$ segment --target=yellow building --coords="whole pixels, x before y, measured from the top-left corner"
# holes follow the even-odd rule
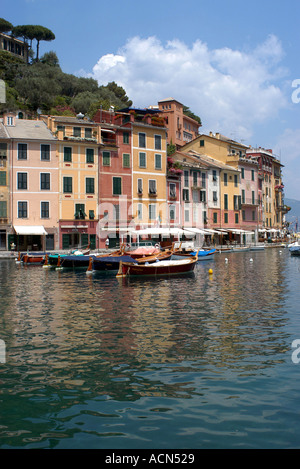
[[[97,246],[96,230],[98,219],[98,150],[101,144],[101,132],[100,125],[84,119],[80,114],[76,117],[52,116],[42,117],[47,123],[48,127],[57,137],[57,156],[59,163],[59,216],[60,248],[67,249],[71,247],[83,247],[89,244],[93,250]]]
[[[166,139],[166,132],[165,123],[163,119],[153,115],[149,114],[149,109],[142,112],[137,110],[133,120],[131,118],[132,140],[132,199],[133,215],[136,225],[146,227],[164,225],[167,223],[166,196],[166,170],[167,162]]]

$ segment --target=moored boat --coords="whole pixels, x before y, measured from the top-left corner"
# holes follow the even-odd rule
[[[29,253],[25,253],[21,258],[21,263],[22,261],[24,265],[39,265],[43,264],[46,253],[38,253],[34,254]]]
[[[300,245],[298,241],[294,243],[289,245],[289,250],[292,256],[300,256]]]
[[[236,246],[232,248],[232,251],[235,252],[241,252],[250,251],[250,247],[248,246]]]
[[[158,261],[154,263],[150,264],[140,264],[129,262],[122,262],[121,260],[117,277],[136,276],[153,276],[183,274],[188,273],[193,271],[197,262],[197,256],[176,260],[170,260]]]
[[[207,250],[201,249],[197,250],[199,251],[183,252],[175,252],[172,257],[172,259],[180,259],[189,257],[193,257],[197,256],[197,260],[199,261],[213,259],[216,249]]]
[[[137,263],[137,261],[131,257],[126,255],[119,256],[106,256],[96,257],[90,256],[88,268],[87,273],[91,273],[94,271],[106,272],[107,271],[118,271],[121,262]]]

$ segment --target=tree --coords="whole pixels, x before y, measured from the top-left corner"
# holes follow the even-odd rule
[[[0,31],[1,33],[5,33],[11,31],[13,29],[13,25],[9,22],[6,20],[2,18],[0,18]]]
[[[193,113],[194,112],[190,111],[189,107],[185,106],[183,106],[183,112],[186,116],[190,117],[198,122],[200,126],[202,125],[201,118]]]
[[[131,107],[132,105],[132,101],[127,97],[126,92],[121,86],[118,86],[114,81],[107,84],[107,89],[113,92],[116,97],[127,107]]]
[[[52,51],[45,53],[41,58],[41,63],[46,64],[52,66],[59,67],[59,61],[57,55],[54,51]]]
[[[55,36],[53,32],[49,29],[45,27],[39,25],[35,25],[33,30],[34,34],[34,38],[37,42],[36,57],[36,61],[40,60],[39,59],[39,49],[40,41],[51,41],[55,39]]]

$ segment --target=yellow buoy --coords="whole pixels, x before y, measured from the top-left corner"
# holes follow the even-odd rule
[[[213,270],[211,269],[209,269],[208,273],[211,274],[213,274]]]

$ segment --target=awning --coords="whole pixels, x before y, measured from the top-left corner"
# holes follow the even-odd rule
[[[18,226],[14,225],[14,229],[17,235],[47,235],[47,233],[44,227],[45,226]]]

